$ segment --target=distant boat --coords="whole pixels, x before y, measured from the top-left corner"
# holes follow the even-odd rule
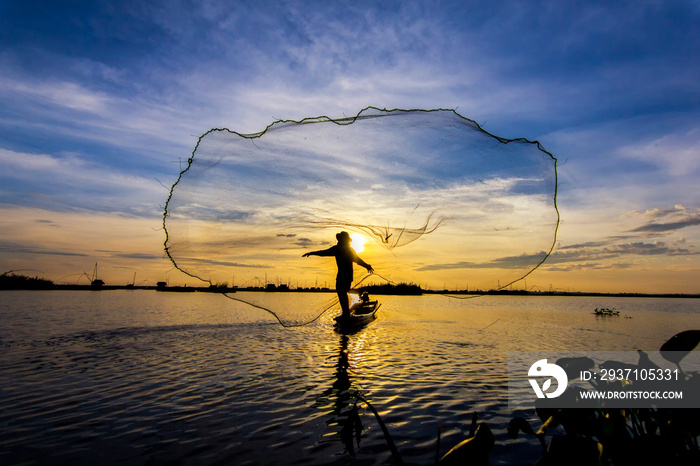
[[[91,278],[91,288],[95,290],[101,290],[103,285],[105,284],[105,282],[97,277],[97,263],[96,261],[94,268],[93,274]]]

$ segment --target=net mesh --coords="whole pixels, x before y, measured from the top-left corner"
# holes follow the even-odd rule
[[[190,276],[212,284],[234,282],[240,287],[274,284],[297,288],[334,287],[335,264],[332,258],[301,258],[303,252],[332,246],[337,232],[347,230],[358,241],[368,241],[360,255],[378,272],[370,277],[356,272],[356,282],[413,283],[429,289],[492,289],[512,286],[542,264],[554,247],[558,225],[556,159],[536,142],[496,137],[453,110],[390,110],[367,107],[356,116],[334,119],[323,116],[295,121],[276,121],[257,134],[242,134],[226,129],[212,129],[200,137],[187,166],[172,187],[164,210],[165,252],[176,268]],[[314,303],[307,315],[286,319],[293,311],[274,309],[274,304],[260,306],[275,314],[281,323],[305,321],[332,307],[332,303]]]

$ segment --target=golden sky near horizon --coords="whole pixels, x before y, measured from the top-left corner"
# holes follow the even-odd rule
[[[11,239],[32,245],[32,250],[3,251],[3,272],[14,270],[29,276],[37,275],[62,283],[88,283],[82,272],[91,274],[97,261],[99,275],[109,284],[130,284],[136,272],[136,284],[152,284],[165,279],[174,285],[201,285],[198,281],[175,270],[161,251],[164,236],[158,218],[149,219],[119,215],[96,215],[92,213],[59,213],[36,209],[2,208],[0,214],[5,220],[5,235]],[[700,267],[697,256],[668,256],[658,255],[640,256],[634,261],[621,261],[618,256],[598,260],[596,267],[587,267],[587,263],[545,263],[527,278],[527,287],[541,290],[613,292],[676,293],[697,293],[700,280]],[[268,273],[268,279],[272,282],[279,280],[302,286],[326,285],[333,286],[335,277],[335,265],[332,258],[301,258],[308,248],[297,247],[294,253],[298,254],[297,267],[305,273],[283,275]],[[578,221],[567,216],[567,208],[562,208],[562,222],[559,235],[562,244],[585,242],[600,230],[600,225],[587,225],[584,217]],[[376,268],[377,273],[389,278],[396,275],[383,267],[386,249],[369,241],[360,256]],[[256,284],[255,277],[264,278],[263,268],[252,273],[232,266],[221,273],[220,281],[230,283],[235,279],[235,285]],[[468,284],[458,274],[446,275],[431,284],[419,280],[417,276],[407,274],[399,277],[432,288],[464,289]],[[356,276],[364,275],[363,269],[356,265]],[[677,242],[687,243],[696,239],[685,238]],[[526,283],[521,282],[514,286],[521,290]],[[627,219],[621,219],[618,227],[624,225]],[[619,232],[612,230],[611,237]]]

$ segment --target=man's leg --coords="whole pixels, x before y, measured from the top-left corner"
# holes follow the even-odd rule
[[[342,317],[346,318],[350,316],[349,307],[349,300],[347,292],[338,290],[337,293],[339,301],[341,306],[342,312]]]

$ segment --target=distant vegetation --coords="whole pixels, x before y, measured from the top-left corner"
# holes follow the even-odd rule
[[[419,285],[406,283],[400,283],[395,285],[393,284],[369,285],[361,287],[358,289],[363,292],[365,291],[371,294],[384,295],[421,295],[423,292]]]
[[[54,288],[54,283],[51,281],[43,278],[35,277],[30,277],[23,275],[19,275],[9,272],[0,275],[0,289],[6,290],[15,289],[49,289]]]
[[[600,309],[596,308],[593,313],[597,316],[608,317],[615,316],[619,316],[620,313],[614,308],[602,308]]]

